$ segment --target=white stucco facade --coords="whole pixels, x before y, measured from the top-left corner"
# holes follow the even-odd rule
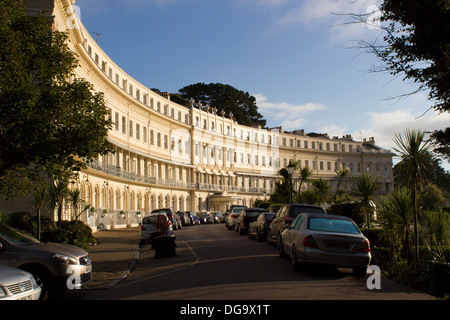
[[[88,165],[88,169],[82,171],[79,178],[72,186],[82,190],[85,200],[96,209],[85,218],[95,228],[100,222],[109,227],[136,226],[140,219],[138,213],[145,214],[158,207],[171,207],[176,211],[192,210],[196,211],[211,210],[225,211],[231,204],[244,204],[251,207],[255,200],[268,198],[278,178],[277,171],[286,166],[292,158],[302,166],[309,166],[313,171],[312,179],[321,177],[329,181],[335,190],[338,179],[335,170],[346,166],[351,171],[347,179],[366,171],[381,177],[384,184],[380,194],[385,194],[393,188],[392,163],[392,153],[375,145],[374,138],[357,142],[351,137],[308,136],[303,130],[285,132],[280,128],[266,129],[243,126],[233,120],[232,115],[222,112],[213,106],[202,106],[194,102],[187,108],[171,101],[169,95],[154,92],[134,79],[111,60],[76,17],[73,10],[74,0],[54,0],[53,14],[55,29],[69,33],[69,47],[78,55],[79,65],[75,75],[92,83],[96,91],[102,91],[114,125],[109,133],[109,140],[114,146],[116,153],[101,157]],[[71,219],[71,208],[67,205],[63,219]],[[340,187],[346,187],[346,180]],[[48,4],[53,1],[41,1]]]

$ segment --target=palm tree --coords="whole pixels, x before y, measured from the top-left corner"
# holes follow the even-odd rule
[[[69,191],[68,187],[69,183],[68,179],[64,178],[54,179],[53,183],[50,185],[48,197],[49,205],[52,210],[58,209],[57,213],[58,219],[58,227],[61,223],[62,219],[62,211],[64,203],[68,195],[68,191]]]
[[[72,207],[74,211],[75,217],[75,225],[77,222],[79,217],[86,211],[91,207],[91,205],[85,203],[84,199],[82,199],[82,193],[80,189],[76,188],[68,191],[68,195],[67,199],[69,203]],[[78,214],[78,211],[79,207],[84,204],[84,208]]]
[[[392,251],[399,241],[403,243],[403,248],[406,254],[408,264],[410,264],[410,242],[409,238],[411,225],[411,221],[413,218],[413,205],[410,191],[405,187],[395,188],[395,190],[387,196],[387,198],[382,200],[379,207],[380,216],[381,234],[383,238],[390,242]]]
[[[312,182],[316,195],[317,195],[318,201],[319,206],[321,206],[323,202],[324,202],[326,197],[331,191],[331,187],[326,180],[320,178]]]
[[[41,228],[41,210],[45,203],[48,196],[48,186],[44,185],[40,185],[34,190],[33,199],[33,206],[35,213],[36,211],[37,223],[36,237],[39,241],[40,240]]]
[[[335,198],[334,200],[336,203],[337,199],[337,195],[339,192],[341,183],[343,178],[347,176],[349,173],[350,172],[348,168],[342,167],[344,168],[336,170],[336,173],[338,176],[339,177],[338,184],[335,194]]]
[[[417,265],[419,256],[418,239],[418,219],[416,195],[417,190],[425,185],[429,178],[431,165],[429,156],[432,145],[429,141],[424,140],[425,133],[420,130],[414,130],[406,129],[404,138],[400,135],[395,134],[394,141],[398,148],[393,148],[399,154],[402,159],[399,164],[402,168],[403,172],[407,172],[406,176],[403,177],[404,184],[410,188],[413,203],[414,221],[414,226],[415,264]]]
[[[356,178],[353,182],[352,191],[361,198],[359,204],[360,212],[366,215],[368,229],[370,229],[370,217],[373,213],[375,205],[373,197],[376,192],[380,189],[381,185],[381,178],[365,173],[363,173]]]
[[[299,194],[301,193],[301,189],[303,182],[307,180],[312,174],[314,172],[310,169],[311,168],[306,166],[302,168],[300,168],[299,173],[300,178],[299,183],[300,181],[299,186],[298,192]]]

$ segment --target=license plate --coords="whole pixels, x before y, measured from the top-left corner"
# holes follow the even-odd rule
[[[349,247],[347,243],[338,242],[334,241],[329,241],[328,240],[327,245],[329,248],[340,249],[348,249]]]
[[[30,294],[29,296],[25,296],[20,298],[15,299],[17,300],[32,300],[32,296]]]

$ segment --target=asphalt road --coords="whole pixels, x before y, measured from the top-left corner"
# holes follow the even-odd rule
[[[110,300],[236,300],[242,301],[259,300],[421,300],[433,299],[429,295],[404,287],[381,276],[381,289],[369,290],[366,284],[369,274],[364,277],[355,277],[350,269],[338,268],[340,269],[312,267],[296,272],[291,269],[288,260],[279,258],[276,248],[272,245],[248,239],[246,235],[239,236],[236,232],[227,230],[223,224],[186,227],[176,231],[177,256],[155,259],[154,252],[148,244],[142,246],[139,260],[129,276],[116,286],[105,290],[79,290],[69,299]]]

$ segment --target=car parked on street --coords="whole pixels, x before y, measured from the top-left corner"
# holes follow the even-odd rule
[[[0,265],[0,301],[5,300],[39,300],[41,293],[41,288],[36,282],[33,276],[29,273],[20,269],[2,265]]]
[[[207,222],[206,216],[206,212],[197,212],[197,215],[199,219],[201,225],[202,224],[206,224]]]
[[[312,213],[301,213],[296,218],[281,234],[280,240],[278,246],[280,257],[289,256],[291,259],[291,265],[294,270],[302,263],[312,263],[329,265],[337,267],[341,267],[352,268],[355,275],[365,275],[371,260],[371,252],[369,240],[364,236],[352,219],[344,216],[316,214]]]
[[[268,230],[269,230],[269,226],[276,214],[271,212],[265,212],[260,214],[254,222],[250,223],[248,233],[248,237],[251,239],[256,238],[258,242],[259,241],[262,241],[266,239]]]
[[[161,227],[157,225],[158,220],[158,216],[163,216],[165,221],[167,225],[167,235],[173,235],[173,226],[166,213],[153,213],[144,217],[143,218],[139,229],[141,242],[143,243],[151,241],[152,234],[156,232],[162,232]]]
[[[244,208],[240,213],[236,221],[235,226],[235,231],[242,235],[247,232],[250,224],[251,223],[255,221],[261,213],[267,212],[267,210],[262,208]]]
[[[192,226],[193,225],[200,225],[200,219],[197,215],[196,212],[192,211],[185,211],[185,213],[187,213],[191,219]]]
[[[151,214],[163,213],[167,215],[168,218],[172,224],[173,229],[176,230],[181,229],[182,227],[181,219],[179,215],[173,212],[174,211],[170,208],[159,208],[161,209],[156,209],[151,211]]]
[[[188,213],[184,212],[177,211],[178,216],[180,217],[181,223],[184,226],[188,226],[192,224],[191,219]]]
[[[214,224],[215,222],[215,218],[210,212],[206,212],[205,214],[204,212],[204,217],[207,224]]]
[[[84,250],[76,246],[58,243],[43,243],[29,235],[0,222],[0,265],[5,265],[19,268],[32,274],[37,283],[41,288],[41,298],[46,297],[48,291],[79,288],[83,285],[89,283],[92,279],[92,265],[88,253]]]
[[[223,216],[221,212],[214,211],[210,213],[212,214],[210,215],[212,215],[214,219],[214,223],[216,224],[217,222],[217,224],[223,222]]]
[[[305,212],[326,214],[326,210],[324,208],[317,206],[302,204],[284,204],[278,211],[275,217],[271,223],[267,235],[267,243],[277,243],[282,231],[285,229],[286,225],[290,224],[300,213],[305,213]]]
[[[228,230],[230,230],[234,229],[236,221],[236,220],[239,216],[240,212],[245,208],[248,206],[240,206],[234,205],[230,208],[230,212],[228,215],[225,225],[226,226]]]

